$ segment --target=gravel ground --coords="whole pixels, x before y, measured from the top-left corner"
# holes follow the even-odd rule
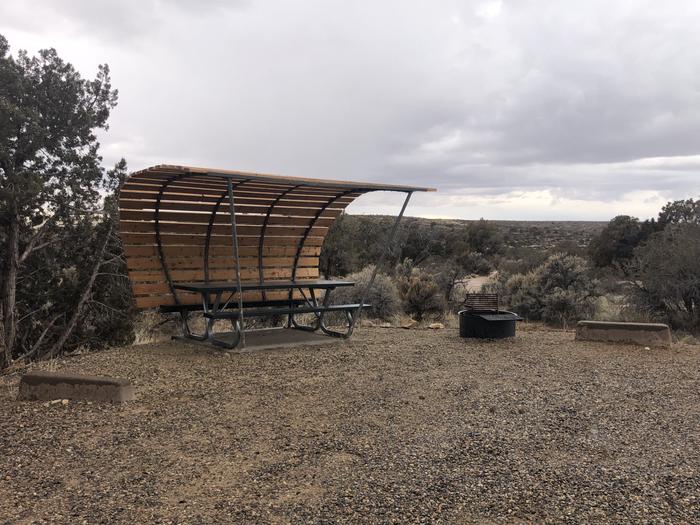
[[[388,523],[639,522],[672,523],[700,522],[700,347],[677,343],[670,351],[573,341],[573,333],[521,325],[517,338],[503,342],[465,342],[451,329],[437,331],[363,328],[346,344],[223,356],[197,346],[173,342],[116,349],[41,364],[42,368],[130,378],[138,386],[139,400],[120,406],[72,402],[66,405],[16,401],[17,377],[3,377],[0,392],[0,523]]]

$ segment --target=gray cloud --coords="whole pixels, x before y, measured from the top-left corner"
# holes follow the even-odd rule
[[[442,206],[468,198],[492,199],[496,215],[508,199],[518,206],[514,192],[547,192],[554,199],[579,198],[580,217],[588,217],[605,202],[632,202],[629,193],[645,192],[650,215],[659,200],[698,194],[700,109],[700,5],[691,0],[672,2],[593,0],[576,4],[544,1],[352,2],[313,0],[275,3],[213,0],[194,3],[181,1],[103,2],[43,0],[20,6],[10,3],[0,6],[0,29],[15,47],[54,47],[89,74],[98,61],[109,62],[121,97],[109,132],[103,139],[106,161],[125,155],[134,169],[158,162],[177,162],[309,176],[366,179],[438,186],[442,193],[424,200],[420,212],[439,214]],[[536,219],[538,208],[517,212]]]
[[[195,2],[186,0],[68,0],[59,1],[49,0],[35,0],[31,2],[8,4],[0,7],[6,27],[21,29],[40,34],[50,33],[56,30],[66,32],[73,35],[88,35],[96,40],[106,41],[112,44],[124,45],[136,38],[148,40],[149,35],[157,35],[169,22],[173,17],[202,18],[209,18],[213,16],[226,16],[227,12],[248,5],[248,0],[199,0]]]

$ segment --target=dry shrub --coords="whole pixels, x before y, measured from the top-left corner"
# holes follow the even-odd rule
[[[665,319],[676,329],[700,333],[700,264],[700,225],[693,223],[669,224],[663,231],[653,234],[645,244],[636,250],[632,266],[637,287],[631,299],[637,302],[639,307]]]
[[[388,320],[400,312],[401,302],[398,289],[390,277],[384,273],[378,272],[372,287],[365,296],[365,302],[370,304],[369,308],[365,309],[364,313],[370,317]],[[371,265],[358,272],[348,275],[345,279],[355,282],[355,286],[338,288],[333,294],[333,304],[355,304],[360,303],[363,294],[367,288],[375,266]]]
[[[161,313],[156,309],[146,309],[135,314],[133,327],[134,335],[134,339],[133,344],[141,344],[163,342],[170,340],[172,336],[179,334],[179,321],[174,314],[165,315]]]
[[[548,258],[544,263],[533,270],[523,274],[518,274],[507,277],[502,275],[498,283],[488,288],[500,294],[505,304],[527,319],[532,320],[540,320],[556,326],[566,326],[578,320],[592,317],[595,313],[596,303],[599,297],[597,281],[591,277],[589,267],[586,261],[580,257],[562,254],[556,254]]]
[[[443,315],[446,309],[446,302],[438,284],[432,276],[423,271],[418,268],[412,268],[410,274],[403,273],[399,275],[399,290],[404,306],[405,312],[414,316],[419,322],[427,315],[435,315],[439,317]]]

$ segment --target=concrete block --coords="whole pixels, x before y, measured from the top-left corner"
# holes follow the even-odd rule
[[[645,346],[670,347],[671,343],[671,334],[668,325],[660,323],[639,323],[595,321],[578,321],[575,340],[629,343]]]
[[[77,375],[62,373],[40,372],[32,372],[21,377],[19,391],[19,399],[26,400],[39,400],[72,399],[119,403],[135,399],[135,388],[130,382],[124,379],[105,377]]]

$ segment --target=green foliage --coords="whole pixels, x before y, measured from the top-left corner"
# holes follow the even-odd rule
[[[397,277],[398,287],[404,307],[404,311],[420,321],[427,315],[443,316],[446,308],[445,298],[436,280],[429,274],[416,267],[411,268],[411,260],[405,260],[397,270]]]
[[[652,235],[646,244],[635,251],[634,268],[635,281],[638,285],[638,294],[643,304],[664,317],[676,328],[694,331],[700,331],[700,224],[688,219],[677,223],[667,225],[665,229]]]
[[[700,199],[696,200],[692,199],[674,201],[668,203],[664,206],[659,214],[659,224],[663,227],[669,224],[681,224],[685,223],[700,224]]]
[[[326,235],[322,249],[319,262],[320,270],[326,277],[331,277],[341,275],[345,275],[353,271],[355,255],[347,243],[354,237],[353,232],[354,225],[347,215],[343,214],[336,219]]]
[[[123,277],[125,271],[117,235],[117,212],[115,202],[103,202],[102,192],[113,193],[125,173],[126,163],[122,161],[108,173],[102,168],[95,131],[107,128],[107,119],[117,100],[117,91],[112,89],[107,65],[100,66],[94,80],[83,79],[71,64],[63,61],[53,49],[43,50],[34,58],[22,51],[11,57],[6,39],[0,35],[0,240],[2,244],[0,277],[4,335],[0,369],[19,356],[41,356],[82,345],[92,345],[129,338],[124,317],[129,310],[130,298]]]
[[[529,272],[510,276],[502,275],[496,285],[491,287],[491,291],[497,291],[501,296],[502,302],[524,317],[531,320],[541,320],[547,323],[559,326],[566,326],[578,320],[592,316],[595,310],[595,303],[598,297],[597,281],[591,278],[588,265],[585,259],[576,256],[561,254],[556,254],[551,256],[542,264]]]
[[[470,251],[478,253],[484,256],[490,256],[503,253],[504,249],[504,242],[503,235],[497,226],[491,222],[485,221],[483,218],[478,221],[471,223],[468,228],[467,233],[467,244]]]
[[[499,271],[505,274],[525,273],[535,268],[543,263],[549,255],[550,251],[526,246],[519,246],[510,249],[507,257],[500,259],[498,266]]]
[[[378,272],[372,287],[368,291],[364,301],[372,306],[365,311],[372,317],[387,320],[401,311],[401,304],[398,289],[390,277],[384,273]],[[333,294],[333,300],[335,304],[358,304],[362,300],[362,296],[368,285],[375,266],[367,266],[361,271],[348,275],[347,279],[356,282],[355,286],[338,288]]]
[[[645,232],[641,222],[636,218],[625,215],[614,217],[599,235],[592,240],[589,246],[589,254],[594,265],[598,267],[606,267],[615,264],[621,265],[627,263],[631,258],[635,248],[645,239]]]
[[[475,251],[467,251],[455,257],[455,262],[461,270],[462,274],[472,275],[470,274],[483,275],[488,275],[494,268],[493,263],[482,253]]]
[[[98,145],[94,129],[107,129],[107,119],[112,108],[116,105],[117,91],[111,89],[108,65],[100,65],[94,80],[84,80],[71,64],[64,62],[53,49],[43,50],[35,58],[20,50],[16,59],[10,56],[7,41],[0,34],[0,167],[0,220],[4,225],[19,215],[25,227],[40,223],[54,213],[68,207],[95,205],[99,199],[98,191],[104,175],[97,152]]]

